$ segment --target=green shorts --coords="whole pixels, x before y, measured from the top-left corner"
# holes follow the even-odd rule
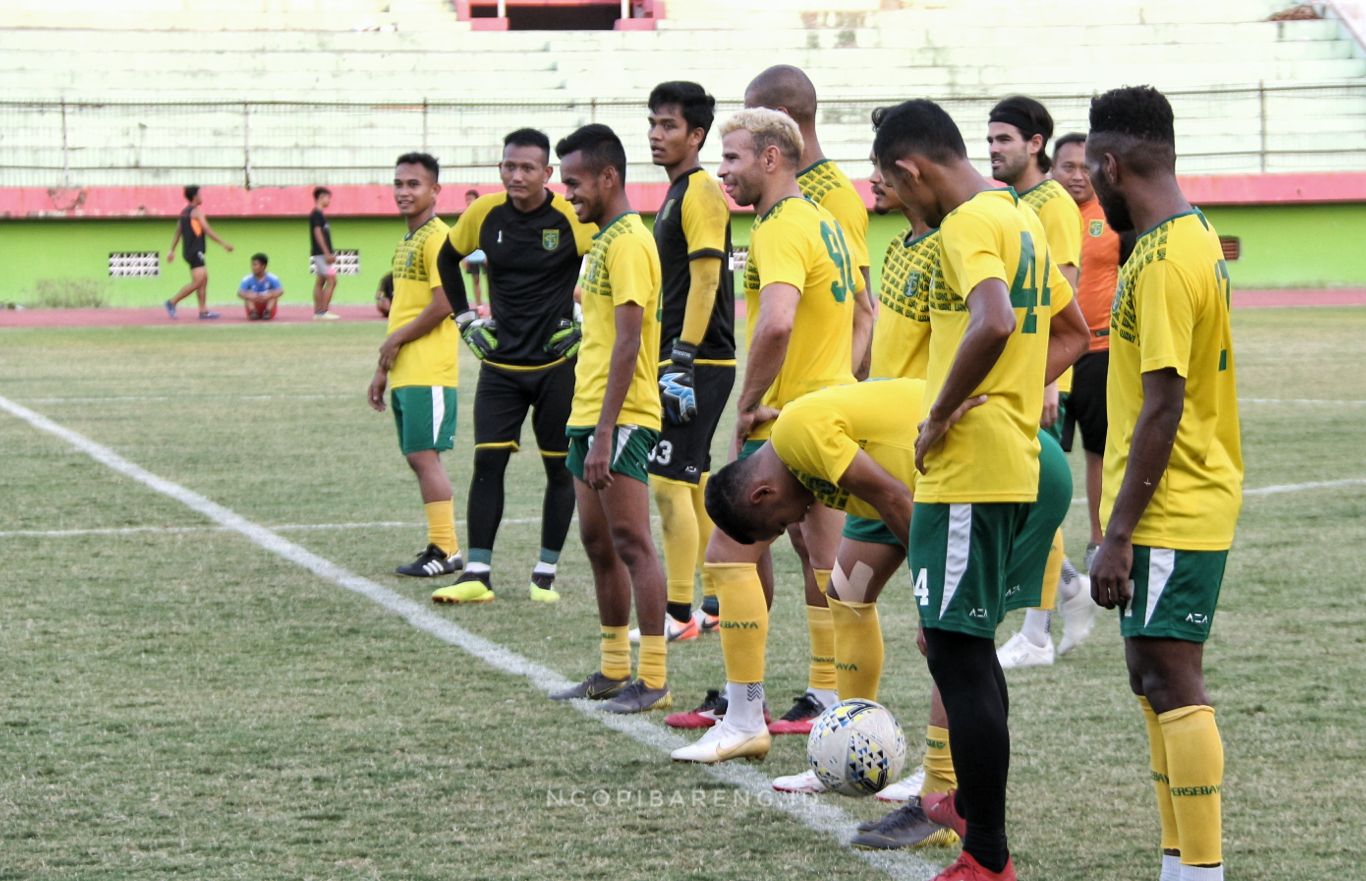
[[[1120,615],[1122,637],[1162,637],[1202,643],[1207,639],[1211,628],[1227,560],[1228,551],[1199,551],[1177,550],[1134,545],[1131,573],[1134,597]]]
[[[405,386],[391,390],[391,406],[396,423],[401,451],[405,456],[417,452],[431,450],[439,452],[450,450],[453,446],[457,412],[457,391],[454,387],[431,386]]]
[[[1073,482],[1068,462],[1057,440],[1049,433],[1041,431],[1038,436],[1040,444],[1038,498],[1030,506],[1023,530],[1013,541],[1007,566],[1005,607],[1007,611],[1023,608],[1036,608],[1041,601],[1044,572],[1054,536],[1066,516],[1073,497]]]
[[[922,626],[991,639],[1006,611],[1005,600],[1009,559],[1014,540],[1024,529],[1031,505],[1027,503],[914,503],[908,559]]]
[[[768,440],[745,440],[742,446],[736,461],[742,461],[757,452]]]
[[[659,431],[628,425],[617,425],[613,434],[609,471],[647,483],[649,455],[659,439]],[[570,427],[565,430],[570,441],[566,465],[573,476],[582,481],[584,477],[584,461],[589,451],[594,433],[594,428]]]
[[[843,538],[853,541],[893,546],[904,550],[906,544],[899,540],[881,520],[867,518],[847,513],[842,533]]]

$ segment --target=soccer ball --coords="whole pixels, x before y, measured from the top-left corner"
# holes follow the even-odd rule
[[[814,722],[809,735],[807,748],[809,765],[827,789],[848,796],[865,796],[878,792],[900,776],[906,757],[906,740],[898,723],[887,709],[873,700],[851,699],[836,704],[826,709]]]

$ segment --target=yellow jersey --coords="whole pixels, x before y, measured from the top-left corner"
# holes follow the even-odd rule
[[[930,406],[937,399],[969,325],[968,296],[982,282],[995,278],[1006,284],[1017,324],[997,362],[971,395],[987,395],[986,403],[969,411],[925,457],[926,473],[920,477],[918,499],[927,502],[1032,502],[1037,498],[1039,431],[1051,314],[1071,302],[1073,291],[1048,257],[1044,230],[1036,214],[1020,203],[1012,188],[981,191],[946,216],[940,228],[943,285],[933,291],[930,304],[931,339],[926,392]]]
[[[867,232],[869,224],[868,210],[861,197],[850,180],[834,162],[824,159],[799,172],[797,178],[798,186],[804,196],[825,209],[834,217],[843,231],[847,247],[854,260],[856,275],[858,270],[871,264],[867,244]]]
[[[632,379],[615,424],[633,425],[658,431],[662,426],[656,362],[659,350],[661,269],[655,241],[636,212],[622,214],[605,225],[595,237],[582,278],[583,300],[582,342],[575,370],[576,386],[568,427],[593,428],[597,425],[607,387],[612,352],[616,339],[615,308],[629,302],[643,307],[641,338]]]
[[[873,330],[870,378],[891,378],[904,377],[924,379],[927,373],[930,329],[929,304],[932,291],[942,283],[938,229],[916,237],[909,226],[889,242],[884,261],[878,295],[881,307]]]
[[[752,339],[760,311],[760,294],[765,287],[779,282],[794,286],[800,295],[782,368],[761,401],[764,405],[779,409],[800,396],[831,386],[855,382],[852,371],[852,328],[855,294],[863,289],[862,277],[853,266],[840,227],[829,212],[802,197],[787,197],[779,201],[754,222],[744,280],[747,313],[748,339]],[[758,440],[767,438],[771,422],[756,426],[749,439]]]
[[[394,291],[387,327],[389,333],[415,319],[432,302],[433,290],[442,286],[437,267],[437,258],[449,228],[440,218],[434,216],[420,227],[408,233],[396,247],[392,262]],[[402,346],[389,373],[389,387],[422,386],[458,387],[458,332],[453,321],[443,320],[427,334]]]
[[[1083,220],[1076,202],[1059,182],[1051,178],[1046,179],[1020,195],[1021,201],[1033,209],[1043,223],[1051,260],[1056,266],[1069,265],[1079,269],[1081,265],[1082,237]],[[1068,367],[1057,381],[1059,393],[1069,393],[1072,385],[1072,368]]]
[[[776,454],[797,480],[815,495],[818,502],[860,517],[880,520],[883,516],[870,504],[837,485],[861,448],[879,465],[914,492],[917,478],[915,459],[916,428],[925,413],[925,381],[918,379],[893,379],[852,384],[814,392],[791,403],[775,421],[770,441]]]
[[[1218,551],[1230,548],[1242,499],[1243,466],[1229,307],[1230,281],[1218,236],[1203,214],[1194,209],[1167,219],[1138,239],[1133,254],[1122,268],[1111,316],[1107,408],[1108,424],[1100,515],[1103,524],[1107,524],[1126,471],[1136,423],[1143,404],[1142,373],[1171,368],[1186,379],[1183,409],[1169,463],[1133,534],[1134,544],[1182,550]]]

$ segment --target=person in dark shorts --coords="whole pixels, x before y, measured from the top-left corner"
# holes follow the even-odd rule
[[[579,222],[570,203],[545,187],[551,176],[548,136],[532,129],[521,129],[506,136],[499,170],[505,190],[475,199],[456,223],[440,250],[439,271],[461,334],[481,364],[474,408],[475,443],[474,466],[468,498],[469,559],[459,582],[432,595],[436,602],[475,602],[492,595],[491,567],[494,545],[504,506],[504,473],[511,455],[520,448],[521,429],[529,411],[546,475],[539,558],[531,573],[530,599],[555,603],[559,595],[553,588],[557,565],[576,503],[572,479],[566,467],[568,444],[565,431],[574,392],[575,361],[580,333],[573,316],[573,293],[582,256],[591,248],[596,227]],[[460,263],[478,249],[487,254],[491,316],[483,317],[467,302]]]
[[[649,459],[650,485],[662,520],[663,548],[668,593],[666,636],[673,641],[691,640],[719,625],[714,591],[703,577],[703,607],[693,614],[694,581],[713,528],[704,503],[705,484],[710,471],[712,440],[735,381],[734,280],[728,266],[730,247],[730,210],[717,180],[702,168],[698,157],[714,118],[714,98],[695,82],[667,82],[656,86],[649,96],[649,137],[653,162],[667,171],[671,182],[652,229],[662,264],[662,315],[659,383],[665,418],[661,436]]]
[[[336,256],[332,246],[329,224],[324,213],[330,203],[331,191],[323,187],[316,187],[313,192],[315,205],[309,219],[310,231],[310,257],[315,278],[313,294],[315,320],[335,320],[340,317],[328,310],[336,287]]]
[[[202,208],[202,196],[199,185],[185,186],[183,191],[187,204],[180,214],[176,230],[167,253],[167,264],[173,262],[177,245],[182,244],[182,256],[190,269],[191,279],[174,297],[165,301],[164,306],[170,318],[177,318],[176,308],[178,303],[193,293],[197,296],[200,320],[218,319],[220,314],[207,309],[207,287],[208,279],[205,261],[206,237],[214,240],[230,253],[234,250],[233,246],[217,235],[213,230]]]

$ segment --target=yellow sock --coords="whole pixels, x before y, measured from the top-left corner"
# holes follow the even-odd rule
[[[630,675],[630,647],[627,626],[611,626],[601,625],[601,660],[600,671],[604,676],[614,679],[627,679]]]
[[[1172,806],[1180,842],[1181,864],[1186,865],[1212,865],[1222,863],[1221,795],[1224,761],[1223,747],[1212,707],[1197,704],[1158,714],[1158,719],[1166,752]]]
[[[692,488],[690,484],[651,475],[649,481],[661,519],[663,556],[669,602],[692,604],[694,591],[694,569],[698,552],[698,528],[691,496]]]
[[[453,500],[447,500],[425,503],[424,510],[428,525],[428,542],[438,547],[449,557],[458,553],[460,549],[456,535],[453,511]]]
[[[640,638],[640,650],[638,664],[638,678],[644,681],[646,686],[652,689],[664,688],[667,680],[666,655],[667,657],[666,639],[664,635],[646,635],[642,634]]]
[[[837,683],[834,661],[834,630],[829,608],[807,605],[807,616],[811,653],[808,682],[808,689],[836,691]],[[832,572],[828,569],[812,569],[818,591],[823,595],[827,594]]]
[[[706,484],[709,479],[709,471],[702,474],[697,485],[691,488],[692,503],[696,520],[698,540],[696,562],[696,569],[700,571],[705,567],[705,552],[715,527],[713,522],[706,510],[704,501]],[[705,581],[703,595],[707,596]]]
[[[717,596],[716,581],[714,572],[710,571],[704,561],[701,571],[701,576],[702,594],[704,598]]]
[[[769,625],[769,614],[755,564],[717,564],[707,563],[703,575],[710,575],[720,604],[720,634],[727,681],[738,683],[758,683],[764,680],[766,639]]]
[[[855,697],[876,700],[884,658],[884,645],[876,603],[847,603],[832,597],[827,597],[834,636],[833,649],[838,697],[843,701]]]
[[[1150,748],[1151,774],[1159,813],[1161,832],[1161,847],[1164,851],[1181,849],[1170,790],[1166,747],[1164,743],[1163,730],[1157,716],[1145,696],[1137,696],[1144,716]]]
[[[1060,527],[1054,535],[1045,567],[1039,609],[1049,611],[1055,609],[1059,582],[1061,577],[1062,564],[1065,557],[1063,534]]]
[[[925,778],[920,791],[921,795],[948,792],[956,789],[958,784],[950,750],[949,731],[945,728],[927,724],[926,733],[926,751],[922,762],[925,770]]]

